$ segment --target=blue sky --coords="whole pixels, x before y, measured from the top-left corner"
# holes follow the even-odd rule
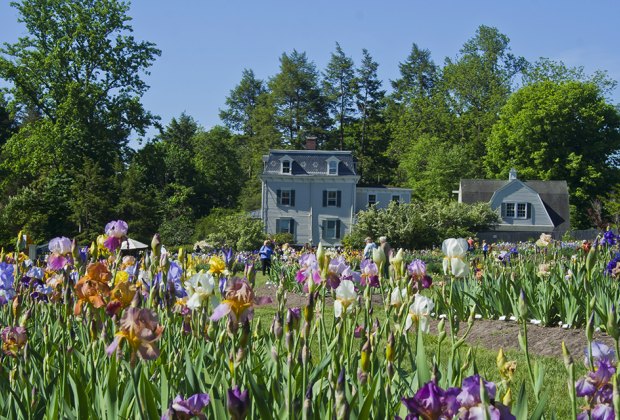
[[[588,2],[567,0],[545,1],[522,0],[518,1],[411,1],[323,0],[305,1],[283,0],[226,1],[204,0],[135,0],[130,9],[136,38],[155,42],[162,52],[146,79],[151,88],[143,99],[145,107],[161,117],[164,124],[185,111],[207,129],[219,123],[218,110],[224,106],[226,95],[239,82],[243,68],[251,68],[259,78],[266,79],[277,74],[280,54],[294,50],[305,51],[320,71],[325,67],[337,42],[358,64],[362,48],[367,48],[379,65],[379,75],[388,89],[390,79],[398,78],[398,63],[405,60],[413,42],[431,51],[435,62],[441,65],[446,57],[455,58],[463,43],[474,35],[477,27],[482,24],[495,27],[510,38],[512,52],[531,61],[544,57],[563,61],[570,66],[584,66],[586,71],[607,70],[611,79],[620,80],[620,1],[604,0]],[[0,42],[12,42],[26,32],[16,21],[17,15],[5,0],[0,2]],[[612,103],[620,103],[620,89],[616,89],[611,96]]]

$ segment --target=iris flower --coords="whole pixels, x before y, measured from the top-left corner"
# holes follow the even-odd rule
[[[100,262],[90,264],[87,268],[86,275],[79,280],[75,286],[76,297],[78,298],[74,308],[74,313],[76,316],[80,314],[82,309],[82,304],[89,303],[95,308],[99,308],[105,305],[104,298],[110,296],[110,288],[107,282],[111,279],[111,274],[108,270],[107,266]]]
[[[226,274],[226,264],[224,260],[218,256],[212,256],[209,260],[209,273],[210,273],[214,275],[219,275]]]
[[[122,240],[127,236],[128,228],[128,224],[124,221],[119,220],[115,221],[112,221],[107,224],[105,228],[105,232],[107,236],[104,242],[105,247],[111,252],[113,252],[121,246]]]
[[[211,302],[211,305],[216,306],[218,302],[217,298],[214,293],[215,287],[215,279],[211,273],[205,273],[204,271],[200,271],[185,282],[185,288],[188,295],[188,299],[186,305],[190,310],[195,310],[205,305],[205,303]]]
[[[468,244],[466,240],[462,238],[455,239],[455,238],[445,239],[442,245],[442,251],[445,255],[443,262],[443,269],[445,274],[451,274],[457,277],[465,277],[469,272],[469,267],[464,260],[468,249]]]
[[[110,356],[116,351],[123,341],[126,341],[129,346],[132,353],[132,358],[137,353],[143,360],[152,360],[157,358],[159,354],[159,349],[155,346],[155,342],[160,338],[164,327],[159,324],[157,316],[154,312],[148,309],[143,309],[131,307],[124,312],[120,322],[120,330],[116,333],[114,341],[107,347],[106,352]]]
[[[420,328],[423,332],[428,333],[430,329],[430,325],[428,323],[428,319],[434,307],[433,301],[426,297],[416,293],[413,303],[409,306],[409,312],[406,319],[405,326],[405,330],[409,330],[414,323],[419,324]]]
[[[12,300],[15,295],[15,291],[13,287],[14,281],[14,265],[4,262],[0,262],[0,305],[5,305],[8,301]]]
[[[250,398],[248,390],[242,391],[237,385],[227,391],[227,408],[230,415],[233,420],[242,420],[246,418],[250,407]]]
[[[330,260],[328,265],[328,269],[326,279],[326,283],[329,287],[334,289],[338,288],[341,282],[341,277],[343,273],[349,268],[343,256],[339,256]]]
[[[5,354],[16,358],[20,350],[26,345],[27,339],[27,330],[23,327],[19,326],[17,327],[8,327],[4,328],[0,334],[0,336],[2,343],[2,349]]]
[[[228,314],[234,323],[241,323],[253,317],[253,306],[272,302],[270,298],[256,298],[251,286],[245,279],[234,278],[229,281],[225,291],[225,298],[215,309],[210,319],[215,322]]]
[[[205,393],[198,393],[186,399],[183,399],[180,394],[175,397],[169,410],[168,410],[162,415],[161,420],[176,420],[174,419],[186,420],[195,417],[204,420],[207,418],[203,411],[204,407],[208,405],[210,401],[209,395]]]
[[[347,312],[351,307],[355,306],[357,298],[357,294],[355,290],[354,283],[349,280],[343,280],[340,284],[336,289],[336,298],[334,302],[334,314],[336,318],[340,318],[342,314]]]
[[[71,253],[71,247],[72,243],[70,239],[65,237],[56,237],[50,241],[48,246],[51,253],[48,257],[47,264],[47,269],[54,271],[60,270],[70,261],[65,257]]]
[[[390,306],[397,307],[395,308],[400,308],[407,297],[407,290],[406,288],[400,289],[396,286],[391,293],[390,298]]]
[[[320,284],[321,282],[320,272],[318,262],[315,254],[308,253],[302,255],[299,259],[300,270],[296,274],[296,280],[300,283],[307,283],[309,280],[315,284]]]
[[[546,248],[550,244],[552,240],[552,236],[549,234],[541,233],[540,238],[535,242],[536,246],[540,247],[541,248]]]
[[[367,259],[362,261],[360,265],[361,275],[361,285],[364,286],[368,285],[372,287],[380,287],[379,278],[379,271],[377,265],[372,261]]]

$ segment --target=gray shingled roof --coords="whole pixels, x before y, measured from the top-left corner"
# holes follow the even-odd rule
[[[557,230],[566,230],[569,225],[570,215],[568,187],[566,181],[547,181],[533,180],[531,181],[523,181],[525,185],[538,192]],[[461,199],[463,203],[489,202],[494,192],[508,183],[508,180],[461,179]]]
[[[270,154],[263,157],[264,163],[264,174],[280,174],[280,159],[285,156],[289,156],[293,160],[292,167],[292,175],[306,176],[327,175],[327,162],[329,158],[334,157],[340,160],[338,168],[338,174],[342,176],[351,175],[356,175],[354,161],[351,151],[322,151],[300,150],[270,150]]]

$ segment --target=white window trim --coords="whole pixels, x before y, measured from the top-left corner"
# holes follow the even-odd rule
[[[327,189],[327,194],[326,207],[337,207],[338,205],[338,190],[334,189]],[[335,194],[333,200],[333,205],[330,204],[330,193],[334,193]]]
[[[378,202],[378,197],[377,193],[367,193],[367,198],[366,203],[367,201],[367,206],[369,207],[374,204],[375,206]],[[372,205],[370,202],[370,197],[372,194],[375,198],[375,201]]]
[[[276,233],[287,233],[292,234],[294,233],[290,232],[290,224],[292,220],[295,220],[292,218],[279,218],[277,219],[276,220]],[[284,222],[284,220],[287,224],[286,232],[285,232],[280,229],[280,222]]]
[[[399,194],[391,194],[391,201],[395,201],[400,204],[402,200],[402,196]],[[395,197],[398,197],[398,200],[394,200]]]
[[[517,220],[527,220],[531,219],[531,214],[528,214],[528,202],[515,202],[509,201],[511,202],[503,202],[502,209],[502,218],[506,219]],[[518,207],[520,204],[525,205],[525,217],[518,217]],[[514,205],[514,216],[508,216],[508,208],[507,208],[509,204]]]
[[[325,235],[324,239],[331,240],[338,239],[340,239],[336,237],[337,231],[337,224],[339,219],[326,219],[325,222]],[[333,235],[328,235],[329,229],[330,231],[329,224],[331,221],[333,224]]]
[[[292,197],[291,191],[293,191],[289,189],[285,190],[284,189],[280,190],[280,201],[278,204],[281,206],[285,206],[290,207],[291,205],[291,195]],[[284,194],[287,193],[288,193],[288,204],[284,204]]]
[[[282,161],[281,159],[280,173],[284,175],[291,175],[292,173],[292,160],[288,159],[283,159]],[[288,166],[289,172],[284,172],[284,163],[287,162],[288,162],[289,165]]]
[[[332,156],[328,159],[327,160],[327,169],[326,174],[329,176],[338,176],[339,174],[339,167],[340,159],[337,158]],[[335,173],[330,173],[330,163],[331,165],[334,161],[336,166],[335,170],[336,169]]]

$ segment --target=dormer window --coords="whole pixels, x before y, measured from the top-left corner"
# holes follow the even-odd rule
[[[331,157],[331,158],[327,160],[327,174],[330,175],[338,175],[338,167],[339,161],[336,157]]]
[[[281,173],[284,174],[291,174],[291,161],[289,160],[284,160],[282,161],[281,162]]]

